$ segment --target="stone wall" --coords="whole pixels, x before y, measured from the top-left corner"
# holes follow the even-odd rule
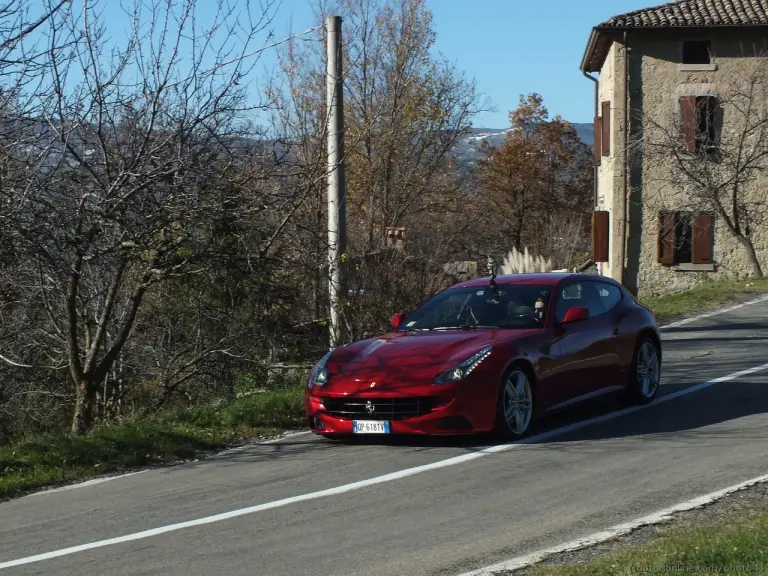
[[[609,212],[610,229],[609,240],[609,262],[603,264],[603,275],[619,279],[620,275],[619,267],[613,264],[619,260],[620,246],[617,239],[621,237],[621,216],[617,211],[616,199],[623,189],[623,133],[624,117],[623,108],[624,104],[623,49],[618,43],[614,43],[607,56],[599,75],[598,113],[602,116],[602,102],[606,101],[611,103],[609,119],[611,131],[610,155],[601,157],[601,162],[598,168],[598,189],[596,209]]]
[[[681,39],[672,33],[655,33],[651,36],[636,36],[630,40],[630,83],[632,140],[627,258],[628,277],[634,277],[638,294],[658,294],[687,289],[704,280],[748,276],[750,268],[744,248],[728,230],[723,220],[714,216],[714,231],[713,264],[669,266],[657,263],[658,228],[658,211],[670,209],[712,211],[699,202],[693,205],[690,196],[675,190],[669,182],[668,170],[641,144],[649,117],[660,123],[668,123],[676,112],[679,95],[723,95],[745,67],[744,54],[754,50],[754,44],[765,44],[765,38],[748,38],[743,32],[736,36],[720,32],[712,40],[713,63],[709,65],[681,65]],[[753,225],[753,241],[764,272],[768,272],[768,217],[764,221]],[[758,183],[744,191],[752,200],[766,202],[765,187]],[[722,118],[723,130],[728,128],[729,110],[725,108]],[[621,193],[620,189],[614,186],[614,191]],[[768,203],[764,212],[768,216]]]

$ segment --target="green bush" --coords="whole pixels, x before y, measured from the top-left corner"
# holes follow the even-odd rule
[[[97,428],[82,437],[74,437],[64,434],[49,434],[14,443],[0,448],[0,498],[18,495],[27,491],[91,476],[161,463],[197,457],[203,452],[225,447],[233,441],[303,426],[303,388],[295,387],[254,394],[220,406],[206,406],[166,411],[145,419],[128,419],[120,423]]]

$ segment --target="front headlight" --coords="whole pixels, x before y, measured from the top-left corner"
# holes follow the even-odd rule
[[[438,375],[433,382],[436,384],[453,383],[461,380],[467,377],[483,360],[489,356],[493,347],[489,345],[463,361],[454,367],[447,370]]]
[[[329,350],[314,367],[307,383],[307,388],[311,389],[315,386],[322,386],[326,384],[330,378],[330,374],[326,366],[327,361],[334,350]]]

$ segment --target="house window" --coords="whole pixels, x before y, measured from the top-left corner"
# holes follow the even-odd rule
[[[698,96],[680,96],[681,134],[685,152],[696,154],[703,152],[712,152],[716,150],[716,117],[719,105],[717,97],[712,95]]]
[[[711,44],[710,40],[692,40],[682,42],[682,64],[711,64]]]
[[[658,244],[657,262],[666,265],[693,264],[712,264],[712,250],[714,239],[713,219],[711,215],[706,213],[684,212],[660,212],[659,217]]]
[[[718,104],[715,96],[698,96],[696,99],[696,108],[697,112],[696,119],[697,127],[696,136],[699,149],[708,151],[714,148],[716,134],[715,133],[715,117]]]
[[[688,213],[675,213],[675,229],[676,241],[674,246],[675,250],[675,262],[680,264],[685,263],[692,263],[692,214]]]

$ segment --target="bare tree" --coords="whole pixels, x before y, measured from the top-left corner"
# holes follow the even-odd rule
[[[24,101],[23,94],[33,92],[44,93],[47,86],[40,75],[50,48],[65,49],[72,44],[73,39],[67,34],[65,23],[72,0],[50,0],[34,3],[17,0],[0,0],[0,191],[8,185],[8,171],[7,152],[11,143],[17,144],[22,140],[18,124],[12,120],[17,115],[33,115],[39,110],[40,102]],[[34,390],[13,375],[29,369],[30,365],[13,357],[13,351],[6,346],[7,339],[3,333],[0,337],[0,445],[8,439],[11,423],[43,423],[50,420],[61,400],[47,379],[41,378]],[[15,290],[4,285],[0,286],[0,322],[5,326],[12,326],[20,308],[21,292],[18,282]],[[0,220],[0,276],[8,263],[16,260],[19,255],[11,241],[11,235],[7,227]],[[57,30],[56,40],[50,42],[43,33],[48,30]],[[9,207],[0,203],[0,214]]]
[[[13,363],[59,373],[64,366],[74,389],[73,433],[87,431],[94,423],[99,392],[134,332],[144,304],[155,287],[170,280],[205,274],[220,248],[213,230],[217,222],[249,198],[258,215],[264,206],[265,174],[273,164],[253,123],[254,114],[268,105],[249,98],[244,84],[269,36],[264,32],[273,14],[273,0],[256,7],[247,2],[231,3],[220,1],[201,24],[195,0],[174,3],[136,0],[126,15],[132,26],[128,40],[122,45],[107,35],[98,2],[84,2],[78,12],[67,13],[67,35],[75,42],[69,50],[59,49],[60,26],[48,26],[48,48],[38,73],[38,83],[51,89],[18,94],[19,110],[36,110],[35,116],[17,115],[13,120],[17,136],[5,151],[0,222],[16,265],[5,268],[4,284],[18,298],[16,330],[25,329],[25,342],[14,347],[24,360]],[[212,352],[209,345],[191,349],[192,358],[203,358]]]
[[[475,115],[488,107],[472,81],[447,62],[431,53],[435,40],[432,18],[424,0],[341,0],[319,4],[315,18],[320,22],[327,13],[341,14],[344,23],[345,133],[349,282],[346,306],[348,335],[353,338],[379,331],[392,309],[415,305],[434,288],[429,276],[451,258],[463,235],[475,220],[469,179],[461,173],[455,153],[456,144],[467,132]],[[283,49],[282,62],[286,76],[280,120],[299,145],[304,162],[323,155],[322,128],[325,111],[324,44],[295,42]],[[293,224],[297,232],[290,260],[311,282],[316,321],[323,322],[325,279],[321,264],[326,258],[324,187],[316,186],[309,193]],[[387,227],[408,227],[407,254],[386,251],[385,244]]]
[[[47,0],[37,3],[26,2],[19,0],[0,0],[0,77],[3,81],[3,87],[0,91],[0,110],[4,110],[11,100],[25,84],[25,80],[31,80],[44,64],[46,52],[50,47],[41,31],[52,28],[60,32],[71,5],[71,0]],[[71,39],[58,35],[60,42],[56,47],[60,49],[66,46]]]
[[[644,177],[647,187],[657,187],[660,193],[656,200],[660,209],[676,208],[715,214],[723,224],[728,234],[741,245],[753,276],[763,278],[763,270],[755,249],[755,233],[768,223],[768,201],[760,185],[768,172],[768,57],[761,53],[739,59],[738,63],[718,72],[717,85],[722,87],[718,94],[680,97],[678,108],[670,115],[657,116],[647,113],[642,116],[643,131],[633,144],[636,153],[642,151],[647,166],[652,166],[652,174]],[[643,201],[651,204],[654,199],[648,198]]]

